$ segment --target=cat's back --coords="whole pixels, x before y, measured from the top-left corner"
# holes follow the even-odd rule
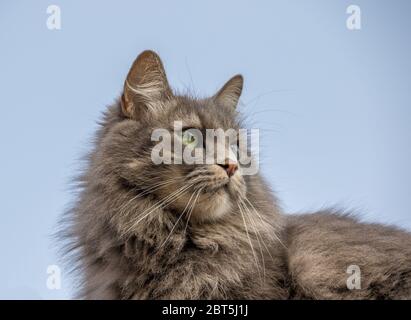
[[[339,299],[358,299],[411,298],[411,234],[393,227],[374,224],[359,223],[353,216],[329,211],[316,212],[318,213],[299,215],[291,215],[286,217],[286,242],[288,254],[288,268],[291,280],[294,296],[300,298]]]

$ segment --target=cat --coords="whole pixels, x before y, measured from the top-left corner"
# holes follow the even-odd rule
[[[106,110],[84,170],[78,180],[78,199],[62,220],[60,235],[67,251],[65,259],[79,270],[78,298],[93,299],[347,299],[411,298],[411,234],[392,227],[361,223],[349,215],[331,211],[297,216],[284,214],[268,184],[260,174],[243,175],[240,163],[226,160],[210,164],[154,164],[151,155],[156,142],[151,139],[153,130],[160,128],[172,129],[173,122],[180,121],[185,128],[239,130],[242,126],[241,116],[236,108],[243,88],[243,76],[235,75],[213,97],[201,99],[173,92],[168,83],[164,67],[158,55],[152,51],[144,51],[135,60],[127,76],[121,98]],[[357,266],[361,275],[361,288],[349,289],[347,269],[351,264]]]

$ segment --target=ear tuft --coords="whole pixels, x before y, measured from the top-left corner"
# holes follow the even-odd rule
[[[214,97],[215,101],[216,101],[222,105],[233,109],[237,106],[243,87],[243,76],[239,74],[231,78],[217,93]]]
[[[162,100],[170,98],[172,94],[167,79],[163,65],[159,56],[153,51],[148,50],[141,53],[134,62],[129,72],[125,81],[123,95],[121,100],[122,104],[122,109],[125,116],[136,119],[142,116],[142,112],[155,111],[161,104]]]

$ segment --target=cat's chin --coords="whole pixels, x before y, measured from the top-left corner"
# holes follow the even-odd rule
[[[235,205],[236,199],[245,197],[246,187],[243,180],[240,175],[237,174],[227,183],[209,192],[204,192],[200,197],[198,203],[193,211],[192,220],[194,222],[210,222],[218,220],[230,213]]]
[[[211,193],[205,193],[201,195],[197,205],[193,211],[191,218],[191,222],[209,222],[216,221],[220,219],[231,211],[232,207],[232,201],[229,195],[225,190],[221,189],[219,192]]]

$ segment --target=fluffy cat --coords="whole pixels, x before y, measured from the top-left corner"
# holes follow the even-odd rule
[[[95,140],[95,146],[88,159],[86,169],[79,179],[79,191],[78,200],[62,221],[62,235],[68,248],[67,260],[78,267],[81,279],[79,297],[89,299],[270,299],[411,298],[411,234],[389,227],[360,223],[345,215],[329,212],[298,216],[284,216],[268,186],[260,175],[242,175],[239,167],[227,162],[203,165],[179,164],[154,164],[150,155],[155,142],[151,141],[151,134],[155,128],[166,128],[172,131],[173,122],[177,120],[182,122],[186,128],[205,128],[240,129],[241,123],[236,107],[243,87],[243,78],[239,75],[232,78],[212,98],[198,99],[173,93],[169,86],[161,60],[155,52],[145,51],[136,58],[127,77],[121,99],[107,109]],[[348,290],[346,269],[351,265],[357,265],[361,271],[361,289]]]

